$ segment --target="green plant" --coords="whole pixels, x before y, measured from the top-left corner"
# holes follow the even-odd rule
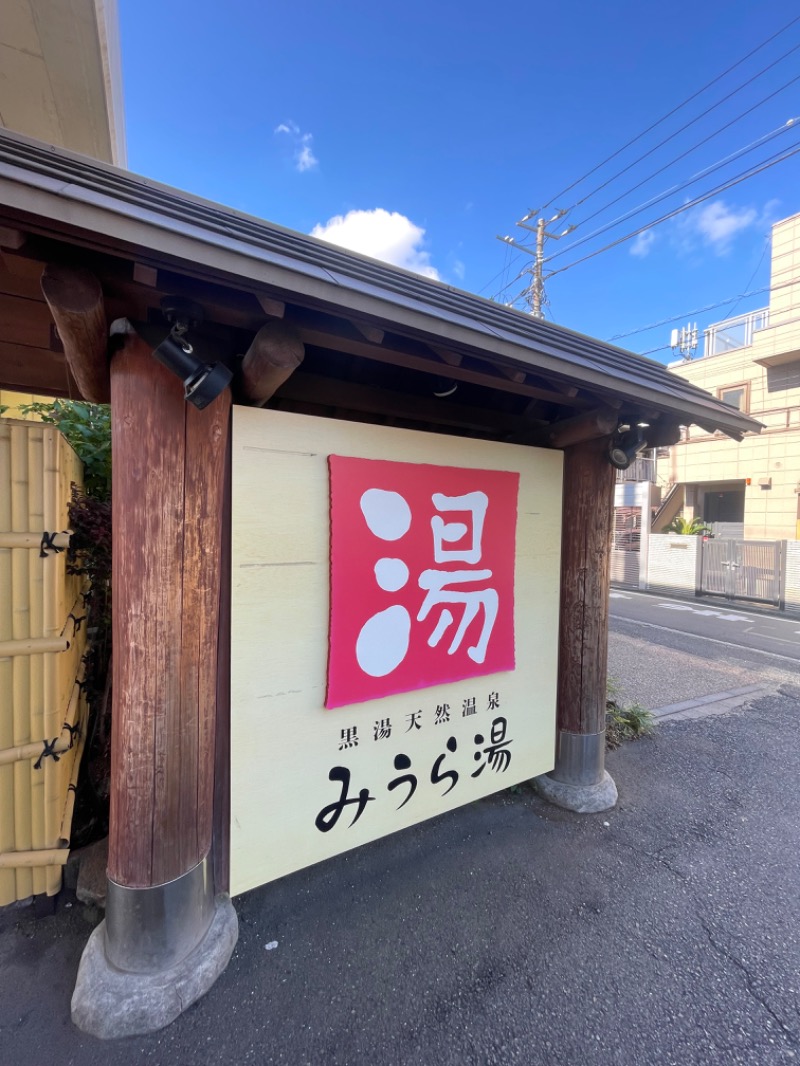
[[[608,701],[606,713],[606,739],[607,747],[611,749],[618,747],[623,741],[634,740],[652,733],[655,727],[655,719],[650,711],[638,704],[620,705],[613,701]]]
[[[111,433],[110,410],[108,406],[79,401],[57,399],[51,403],[37,402],[19,407],[23,415],[34,413],[40,416],[43,422],[54,425],[63,433],[83,463],[84,467],[84,483],[86,495],[105,502],[111,497]]]
[[[633,740],[652,733],[655,727],[655,720],[651,712],[637,703],[627,705],[622,702],[622,692],[618,681],[610,676],[607,681],[606,722],[606,746],[610,749],[616,748],[624,741]]]
[[[682,535],[701,535],[710,532],[710,529],[701,517],[697,517],[690,520],[682,516],[677,516],[664,528],[664,532]]]
[[[111,728],[110,673],[112,623],[111,614],[111,503],[82,493],[73,485],[69,514],[69,524],[72,531],[67,558],[69,572],[87,577],[89,584],[83,599],[90,638],[85,657],[84,691],[89,707],[88,729],[83,764],[78,781],[72,836],[72,847],[80,847],[107,834],[110,767],[110,734]]]

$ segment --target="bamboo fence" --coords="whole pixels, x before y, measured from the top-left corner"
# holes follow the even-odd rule
[[[0,906],[41,894],[54,895],[60,890],[68,849],[76,780],[85,731],[87,711],[80,681],[86,637],[83,578],[67,573],[65,548],[72,484],[82,486],[82,467],[76,455],[55,427],[38,422],[0,418]]]

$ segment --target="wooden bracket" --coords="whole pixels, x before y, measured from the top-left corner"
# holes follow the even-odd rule
[[[150,288],[158,288],[158,273],[157,269],[140,263],[134,263],[133,268],[133,280],[137,283]]]
[[[649,448],[667,447],[675,444],[681,439],[681,430],[679,425],[675,423],[671,424],[667,423],[663,425],[660,421],[657,425],[648,428],[643,432]]]
[[[363,338],[371,343],[378,344],[382,343],[385,335],[384,330],[367,324],[350,319],[350,322],[353,327]]]
[[[462,356],[447,349],[427,342],[426,346],[443,362],[449,366],[455,367],[460,366],[463,360]]]
[[[305,350],[304,345],[296,329],[288,323],[274,320],[263,325],[255,336],[242,363],[239,392],[246,403],[252,406],[263,406],[303,361]]]
[[[110,377],[107,340],[107,327],[103,293],[99,282],[93,274],[84,268],[70,268],[48,263],[41,275],[41,288],[52,315],[62,343],[69,368],[83,397],[92,403],[108,403],[110,399]]]
[[[255,293],[257,299],[264,313],[268,316],[275,319],[283,319],[285,312],[285,303],[260,293]]]
[[[609,435],[614,432],[618,423],[618,413],[612,409],[603,407],[553,424],[547,435],[552,446],[561,449],[596,438]]]

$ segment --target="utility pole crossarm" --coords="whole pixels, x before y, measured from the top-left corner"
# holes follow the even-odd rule
[[[557,240],[571,232],[576,227],[570,226],[560,234],[548,232],[546,228],[549,224],[563,218],[566,213],[563,209],[549,219],[539,218],[535,227],[528,224],[529,215],[516,223],[519,227],[536,233],[536,242],[534,248],[524,245],[507,236],[498,239],[520,251],[524,252],[533,257],[532,282],[526,292],[532,316],[538,318],[544,318],[542,309],[544,302],[544,246],[547,239]]]

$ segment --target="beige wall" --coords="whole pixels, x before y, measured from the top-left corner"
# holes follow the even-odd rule
[[[747,411],[765,427],[760,435],[749,435],[739,444],[721,435],[711,436],[698,426],[691,427],[687,440],[671,448],[669,458],[659,462],[659,475],[668,481],[698,485],[751,479],[745,490],[745,536],[749,538],[792,539],[800,536],[798,504],[800,485],[800,215],[796,215],[773,226],[770,315],[768,328],[753,333],[753,345],[722,354],[700,358],[671,368],[673,372],[718,397],[721,388],[745,384],[749,390]],[[758,484],[762,479],[772,479],[769,487]]]

